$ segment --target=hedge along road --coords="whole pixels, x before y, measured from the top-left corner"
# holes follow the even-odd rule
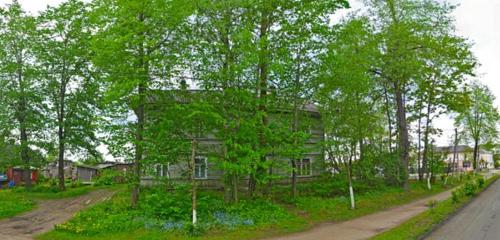
[[[462,210],[431,234],[425,239],[432,240],[468,240],[472,239],[477,240],[496,240],[500,239],[500,180],[498,180]]]
[[[8,219],[0,220],[0,239],[19,240],[24,240],[33,239],[34,236],[52,230],[56,224],[64,223],[72,217],[73,217],[75,213],[87,207],[96,203],[110,198],[113,194],[113,192],[106,190],[97,190],[78,197],[55,200],[47,200],[39,201],[35,210]]]

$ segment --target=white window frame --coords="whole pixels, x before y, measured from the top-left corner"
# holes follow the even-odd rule
[[[161,164],[156,164],[154,165],[155,175],[157,177],[163,177],[170,178],[170,163],[165,164],[167,165]],[[167,167],[166,176],[164,175],[165,171],[164,167],[166,166]],[[160,167],[160,171],[158,175],[158,166]]]
[[[194,170],[194,174],[193,172],[194,179],[207,179],[208,177],[208,158],[203,156],[197,156],[195,157]],[[197,167],[204,165],[205,167],[203,176],[198,177],[197,172]],[[198,159],[202,159],[204,160],[204,164],[197,164],[196,161]],[[202,170],[198,171],[199,172]]]
[[[296,170],[297,177],[311,177],[312,175],[312,159],[308,157],[304,158],[302,158],[298,160],[295,161],[297,161],[296,164],[297,169]],[[301,174],[302,172],[302,166],[304,165],[303,162],[304,160],[308,160],[309,162],[309,170],[307,174]],[[293,170],[292,168],[291,177],[293,174]],[[292,167],[293,169],[293,166]]]

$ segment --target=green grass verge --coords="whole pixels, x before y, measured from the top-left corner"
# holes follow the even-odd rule
[[[57,240],[72,239],[83,240],[106,239],[110,240],[117,239],[170,239],[174,240],[189,239],[206,239],[211,240],[234,239],[255,239],[273,236],[277,236],[306,230],[321,222],[330,221],[344,221],[410,202],[420,198],[424,198],[452,188],[461,183],[457,182],[446,186],[434,183],[432,191],[427,190],[424,183],[412,183],[411,192],[405,192],[398,188],[385,187],[381,189],[357,195],[357,209],[353,210],[349,209],[349,200],[347,196],[336,197],[332,198],[307,196],[284,202],[280,200],[278,205],[289,213],[288,217],[272,224],[262,224],[254,226],[238,227],[234,229],[218,228],[212,228],[198,236],[192,236],[179,232],[173,231],[164,232],[157,230],[140,227],[125,228],[114,231],[112,226],[116,225],[112,219],[123,219],[128,215],[123,215],[127,210],[122,210],[116,213],[111,209],[98,210],[107,206],[118,206],[128,199],[128,193],[117,194],[110,202],[104,203],[82,212],[69,222],[68,231],[64,227],[36,237],[40,240]],[[109,230],[95,231],[87,234],[89,226],[98,224],[109,224]],[[102,218],[105,213],[113,216]],[[177,207],[170,204],[169,207]],[[261,213],[265,215],[271,213]]]
[[[81,187],[69,188],[65,191],[49,190],[43,187],[35,187],[31,190],[27,190],[23,187],[18,187],[11,189],[0,190],[0,219],[7,218],[29,211],[36,207],[36,202],[40,200],[60,199],[65,198],[75,197],[86,194],[91,191],[110,187],[79,186]]]
[[[439,224],[446,220],[450,215],[454,213],[466,204],[472,200],[473,196],[466,196],[458,201],[454,201],[450,198],[442,202],[438,202],[435,206],[424,212],[408,220],[397,227],[371,238],[371,240],[404,240],[417,239],[421,236],[433,230]],[[486,181],[485,185],[480,191],[484,189],[496,180],[499,176],[494,176]]]
[[[35,207],[35,202],[25,197],[25,196],[13,193],[11,190],[0,190],[0,219],[5,218],[11,217],[23,212],[29,211]]]

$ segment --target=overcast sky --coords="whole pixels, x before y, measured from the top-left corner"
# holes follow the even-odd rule
[[[461,4],[454,12],[457,29],[459,34],[469,39],[474,43],[473,52],[479,60],[481,65],[477,71],[480,75],[479,80],[488,85],[497,98],[496,101],[496,106],[500,106],[500,0],[447,0],[453,4]],[[18,0],[27,11],[34,13],[41,11],[48,5],[55,6],[64,0]],[[438,139],[438,144],[443,145],[448,143],[453,129],[452,121],[444,117],[437,122],[438,127],[442,128],[446,133]],[[350,0],[353,9],[360,8],[361,6],[360,2],[356,0]],[[0,0],[0,5],[11,2],[11,0]],[[347,12],[341,11],[340,14]]]

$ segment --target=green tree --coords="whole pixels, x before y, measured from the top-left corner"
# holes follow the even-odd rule
[[[0,9],[0,45],[2,45],[0,52],[0,100],[2,101],[3,111],[1,115],[2,131],[16,134],[20,147],[20,158],[26,170],[23,178],[26,179],[26,186],[31,187],[30,166],[30,147],[39,143],[39,139],[43,139],[43,113],[44,109],[42,89],[41,83],[37,79],[38,74],[36,66],[36,62],[33,45],[37,41],[36,34],[36,29],[37,25],[35,19],[25,13],[17,1],[13,1],[6,9]]]
[[[497,124],[500,119],[500,115],[497,108],[493,104],[495,97],[488,87],[476,82],[470,86],[470,100],[469,107],[464,109],[458,115],[455,119],[456,126],[460,126],[465,130],[466,136],[473,141],[474,146],[473,155],[473,168],[477,170],[480,146],[484,144],[490,144],[496,141],[498,137],[498,133]]]
[[[319,73],[320,64],[317,60],[324,50],[327,44],[327,40],[331,32],[330,16],[339,8],[347,7],[347,1],[316,1],[312,2],[296,1],[285,1],[278,20],[279,29],[273,33],[271,45],[276,49],[270,68],[275,78],[275,91],[282,102],[278,108],[291,109],[291,117],[286,117],[286,110],[278,119],[289,119],[289,123],[284,125],[289,134],[285,134],[279,141],[284,142],[291,141],[282,148],[281,156],[291,159],[292,179],[291,193],[294,198],[297,194],[297,162],[302,158],[305,151],[307,152],[306,143],[312,123],[307,121],[308,112],[304,111],[305,106],[312,103],[314,82]]]
[[[133,144],[134,164],[134,175],[131,205],[136,208],[139,196],[141,166],[145,151],[144,134],[147,121],[145,109],[152,89],[163,89],[168,87],[178,71],[177,61],[180,53],[176,49],[179,26],[190,15],[192,10],[190,2],[181,0],[169,1],[150,0],[146,1],[100,0],[94,2],[93,21],[98,24],[100,30],[94,38],[92,45],[95,55],[92,62],[99,68],[102,78],[106,80],[108,90],[106,96],[108,106],[112,106],[114,110],[121,110],[121,120],[114,120],[113,123],[122,123],[118,126],[124,133],[118,142],[123,146],[127,144]],[[129,124],[129,120],[133,120],[134,124]]]
[[[65,190],[64,181],[64,167],[65,153],[70,149],[72,156],[78,156],[78,151],[84,155],[89,153],[97,157],[96,147],[97,143],[95,134],[97,126],[96,121],[99,114],[97,103],[99,95],[99,87],[91,75],[90,60],[90,45],[91,31],[87,16],[88,8],[83,2],[76,0],[70,0],[54,8],[48,9],[39,16],[40,27],[40,36],[42,40],[37,48],[36,54],[42,75],[46,79],[44,87],[49,103],[50,117],[49,121],[56,130],[59,173],[59,185],[61,190]]]
[[[457,60],[463,59],[469,63],[470,59],[468,55],[446,54],[446,43],[457,42],[454,46],[459,46],[461,51],[465,47],[464,53],[468,52],[468,45],[463,44],[464,40],[455,35],[453,21],[450,14],[454,7],[447,4],[443,4],[433,0],[418,1],[412,0],[386,0],[382,1],[368,0],[366,3],[368,7],[368,15],[377,35],[379,44],[378,49],[380,50],[379,59],[370,71],[379,77],[380,85],[385,87],[393,99],[395,105],[398,139],[398,152],[400,156],[401,168],[401,177],[404,188],[408,191],[408,169],[410,148],[409,133],[410,116],[409,105],[411,97],[419,87],[419,82],[429,78],[433,81],[449,74],[452,69],[459,68],[462,63]],[[459,79],[451,77],[453,82]],[[432,111],[432,105],[430,111],[426,111],[429,115]],[[468,70],[464,70],[460,73],[463,74]],[[430,69],[435,72],[429,74]],[[431,83],[430,87],[435,86]]]
[[[381,133],[380,128],[381,118],[379,100],[376,83],[369,71],[376,57],[376,43],[367,19],[350,18],[345,20],[335,32],[333,41],[329,44],[327,53],[322,60],[321,73],[318,84],[320,87],[317,92],[319,101],[322,107],[322,118],[327,138],[325,142],[329,160],[344,166],[339,170],[346,170],[351,198],[351,207],[355,208],[354,193],[352,183],[352,169],[353,161],[364,162],[366,157],[365,144],[370,142],[376,135]]]

